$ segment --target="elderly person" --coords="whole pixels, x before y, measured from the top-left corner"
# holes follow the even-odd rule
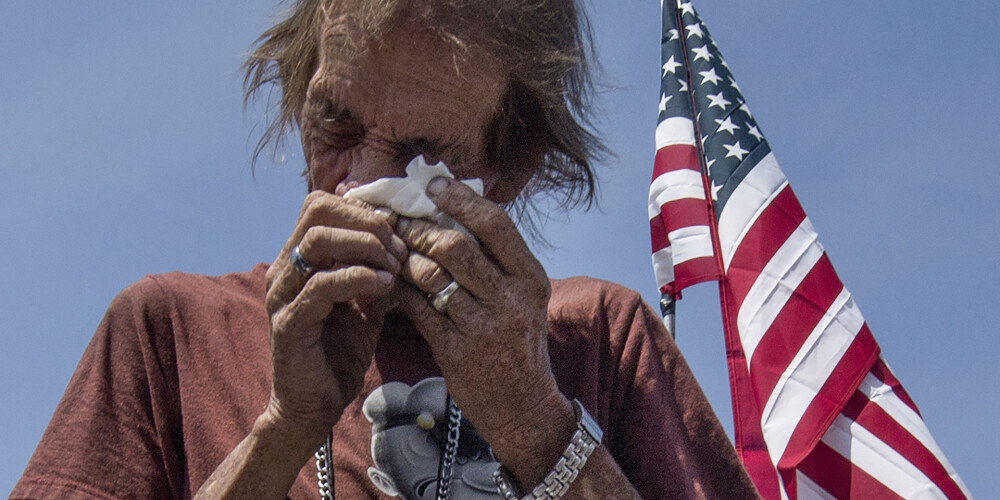
[[[268,133],[273,138],[293,126],[301,131],[309,192],[286,243],[272,265],[218,277],[170,274],[147,277],[124,291],[111,305],[12,497],[149,498],[313,498],[318,496],[309,457],[330,438],[321,462],[324,495],[342,498],[373,498],[385,494],[414,498],[517,498],[534,492],[542,498],[742,498],[756,495],[718,421],[657,317],[634,292],[592,279],[549,280],[504,209],[518,209],[532,193],[564,194],[567,205],[589,200],[594,184],[589,162],[600,143],[585,128],[587,28],[573,0],[490,2],[478,0],[426,1],[298,0],[286,18],[263,35],[247,64],[248,94],[274,81],[281,85],[281,115]],[[438,176],[425,189],[434,204],[468,231],[452,229],[343,197],[350,189],[386,177],[397,177],[416,155],[447,164],[458,179],[481,178],[483,197],[456,180]]]

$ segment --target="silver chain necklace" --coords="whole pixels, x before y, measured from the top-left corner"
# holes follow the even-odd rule
[[[448,500],[459,443],[462,412],[454,402],[449,395],[446,401],[448,425],[446,445],[439,465],[436,500]],[[333,500],[332,480],[333,476],[332,465],[332,431],[327,435],[326,442],[315,452],[319,496],[321,500]]]
[[[328,435],[324,443],[315,454],[316,461],[319,495],[321,500],[333,500],[332,481],[333,474],[332,469],[332,430]]]

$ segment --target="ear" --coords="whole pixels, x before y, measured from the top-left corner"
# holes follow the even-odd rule
[[[537,171],[542,159],[539,153],[528,151],[521,157],[508,157],[509,164],[495,166],[503,172],[496,181],[484,195],[489,199],[499,204],[505,204],[514,200],[528,184]]]
[[[394,482],[390,476],[377,468],[369,467],[367,472],[370,479],[375,486],[386,495],[393,497],[398,497],[399,493],[394,484]]]
[[[491,165],[499,174],[497,180],[486,194],[490,200],[503,204],[514,201],[543,164],[546,152],[553,141],[547,124],[548,120],[542,107],[528,89],[516,79],[512,79],[495,115],[486,128],[485,139],[487,146],[486,156]]]

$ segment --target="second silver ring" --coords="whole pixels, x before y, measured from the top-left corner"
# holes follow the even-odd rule
[[[461,288],[454,280],[444,288],[444,289],[437,293],[429,296],[433,308],[442,314],[447,314],[448,303],[453,294]]]

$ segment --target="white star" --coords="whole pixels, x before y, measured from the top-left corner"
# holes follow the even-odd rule
[[[685,29],[688,31],[687,36],[689,38],[693,36],[698,36],[696,37],[702,38],[704,35],[700,24],[696,23],[694,24],[685,26]]]
[[[750,151],[743,150],[738,140],[734,144],[730,145],[723,145],[727,150],[726,157],[737,157],[738,161],[742,161],[743,157]]]
[[[691,2],[686,2],[682,3],[678,2],[678,7],[682,12],[682,14],[689,14],[694,15],[694,11],[693,6]]]
[[[709,107],[717,106],[724,110],[731,102],[725,99],[723,94],[724,93],[720,92],[714,95],[709,94],[708,97],[711,101]]]
[[[714,158],[710,160],[709,159],[706,165],[707,170],[710,171],[713,165],[716,161]]]
[[[714,56],[710,52],[709,48],[706,46],[702,46],[691,49],[695,56],[694,60],[704,59],[706,62],[710,62]]]
[[[670,39],[669,37],[668,41],[671,41],[679,39],[679,33],[677,29],[672,29],[667,32],[670,34]]]
[[[763,137],[756,125],[753,125],[749,128],[748,133],[753,136],[759,141],[763,140]]]
[[[716,201],[718,200],[718,192],[722,189],[723,185],[716,185],[713,180],[712,182],[711,189],[711,195],[713,200]]]
[[[668,102],[674,96],[666,96],[665,94],[661,94],[661,99],[659,103],[659,112],[664,112],[666,108],[667,101]]]
[[[685,92],[689,90],[688,87],[686,79],[682,79],[678,78],[678,82],[680,86],[679,92]]]
[[[733,135],[736,130],[740,129],[740,127],[731,121],[731,117],[727,116],[724,120],[715,119],[714,121],[719,125],[718,130],[723,130]]]
[[[748,117],[752,118],[753,116],[748,107],[746,103],[743,103],[738,109],[744,112],[748,115]]]
[[[664,72],[662,77],[666,77],[667,74],[675,74],[676,68],[682,66],[682,64],[675,61],[674,55],[671,55],[667,62],[663,64],[662,68]]]
[[[726,69],[731,71],[727,63],[724,59],[720,59],[720,64],[726,68]]]
[[[713,66],[709,71],[703,71],[698,73],[703,77],[702,84],[705,84],[706,81],[711,81],[713,85],[717,85],[722,78],[718,76]]]
[[[741,89],[731,75],[729,78],[730,84],[730,86],[738,92],[742,93]]]

